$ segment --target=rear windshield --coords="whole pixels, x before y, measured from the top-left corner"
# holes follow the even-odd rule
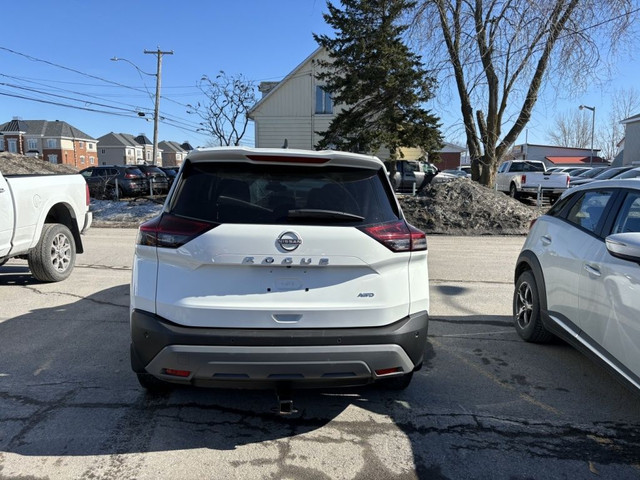
[[[189,163],[185,165],[180,182],[169,204],[169,212],[181,216],[219,223],[268,224],[361,225],[381,223],[396,220],[400,217],[392,193],[384,184],[386,180],[382,169],[376,170],[332,166],[316,167],[268,165],[256,165],[245,163]]]

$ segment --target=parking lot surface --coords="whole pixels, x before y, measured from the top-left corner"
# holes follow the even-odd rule
[[[182,389],[160,397],[145,396],[129,367],[128,295],[135,230],[92,228],[85,237],[85,251],[71,277],[62,283],[42,284],[33,281],[23,260],[11,260],[0,272],[0,478],[187,479],[198,478],[397,479],[640,478],[640,396],[625,389],[598,366],[566,344],[535,345],[522,342],[510,323],[513,267],[524,237],[429,237],[431,319],[426,363],[407,390],[399,393],[372,388],[294,392],[295,414],[284,417],[271,412],[277,400],[273,392]]]

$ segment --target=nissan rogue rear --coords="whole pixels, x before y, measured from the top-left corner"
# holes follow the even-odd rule
[[[374,157],[343,152],[237,148],[200,149],[189,153],[159,216],[141,225],[136,244],[131,290],[131,365],[143,387],[156,391],[173,384],[216,387],[278,388],[285,385],[289,388],[348,386],[382,382],[393,388],[405,388],[422,364],[427,335],[429,302],[426,234],[406,223],[382,162]]]

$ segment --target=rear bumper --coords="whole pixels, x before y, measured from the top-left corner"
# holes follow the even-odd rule
[[[567,188],[548,188],[542,187],[541,191],[543,195],[561,195]],[[521,187],[521,194],[533,195],[537,195],[538,191],[537,185],[532,187]]]
[[[131,317],[131,364],[134,371],[140,373],[147,372],[165,381],[202,386],[227,387],[265,388],[285,382],[292,387],[312,387],[358,385],[370,383],[378,379],[405,374],[419,368],[423,361],[428,327],[428,313],[422,312],[405,318],[388,326],[371,328],[322,329],[226,329],[182,327],[145,311],[133,310]],[[166,374],[167,369],[189,372],[184,378]],[[379,375],[375,372],[384,369],[398,369],[394,373]]]
[[[81,233],[85,233],[91,226],[92,224],[93,216],[92,212],[88,211],[85,215],[83,225],[81,232]]]

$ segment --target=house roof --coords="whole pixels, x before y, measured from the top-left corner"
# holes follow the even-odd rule
[[[590,156],[547,156],[544,158],[557,165],[566,164],[579,165],[588,164],[590,160]],[[592,163],[606,164],[607,162],[598,156],[594,156]]]
[[[273,96],[275,92],[279,90],[288,80],[295,76],[302,67],[313,58],[317,56],[322,50],[323,52],[324,47],[319,47],[295,68],[286,76],[275,86],[252,107],[248,110],[247,115],[249,118],[253,119],[252,115],[253,115],[255,111]]]
[[[637,114],[635,115],[622,120],[620,123],[622,124],[633,123],[640,120],[640,114]]]
[[[133,135],[125,133],[117,133],[111,132],[98,138],[98,142],[101,147],[115,146],[116,147],[139,147],[146,144],[150,145],[151,143],[147,137],[143,135],[139,135],[135,137]]]
[[[19,132],[26,135],[34,135],[42,137],[59,137],[87,140],[97,140],[87,134],[64,121],[27,120],[14,119],[0,126],[0,132]]]
[[[162,141],[157,145],[166,152],[181,153],[186,153],[186,152],[178,142],[172,141]]]

